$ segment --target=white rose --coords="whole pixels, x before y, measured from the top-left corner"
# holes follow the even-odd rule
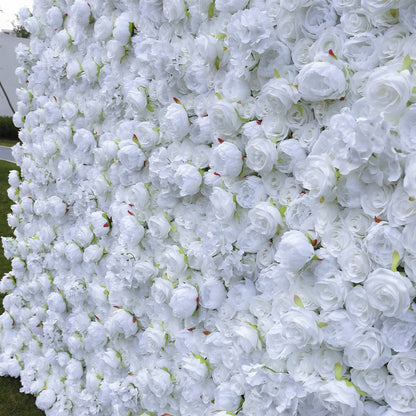
[[[219,11],[223,12],[234,13],[245,8],[248,2],[248,0],[216,0],[215,3],[215,8]]]
[[[256,138],[250,139],[246,146],[245,150],[246,154],[245,162],[248,167],[253,170],[257,172],[265,173],[270,172],[273,168],[274,163],[277,161],[277,153],[275,144],[269,140],[258,137]]]
[[[138,324],[135,317],[130,313],[123,309],[116,309],[111,315],[109,319],[105,322],[105,327],[108,331],[111,338],[117,337],[118,334],[122,334],[125,338],[132,336],[137,333],[138,329]]]
[[[100,40],[104,40],[110,37],[112,33],[113,27],[112,21],[106,16],[105,17],[104,15],[99,17],[96,21],[94,25],[94,35],[95,39]]]
[[[83,128],[81,128],[76,131],[73,137],[74,144],[77,146],[77,150],[81,151],[82,153],[86,153],[90,151],[92,149],[96,147],[96,141],[94,136],[90,131]]]
[[[382,13],[383,12],[394,8],[398,6],[399,4],[398,0],[361,0],[361,5],[371,13],[374,14]]]
[[[165,346],[166,341],[166,337],[164,331],[159,327],[147,327],[142,334],[140,342],[143,347],[147,353],[153,353],[161,349]]]
[[[256,106],[256,113],[259,118],[262,118],[270,113],[285,113],[295,104],[299,101],[300,95],[297,89],[286,80],[283,78],[273,78],[264,85],[257,99]]]
[[[377,112],[383,114],[388,117],[394,117],[399,115],[405,110],[410,97],[411,88],[412,84],[409,78],[408,71],[398,72],[389,68],[383,68],[385,67],[375,70],[369,79],[364,92],[364,95],[372,109]]]
[[[101,323],[97,322],[91,322],[86,335],[85,340],[85,347],[87,351],[91,352],[95,351],[100,350],[107,344],[108,340],[108,334],[106,329]]]
[[[365,33],[361,33],[351,37],[345,41],[343,51],[344,56],[348,62],[351,69],[357,71],[370,70],[377,66],[379,62],[380,46],[379,38],[369,31]]]
[[[239,325],[235,325],[232,329],[234,337],[235,335],[236,345],[245,353],[250,353],[254,350],[259,348],[260,344],[259,340],[259,336],[257,330],[251,326],[247,324],[243,324]]]
[[[305,234],[300,231],[292,230],[284,233],[280,242],[279,243],[275,256],[275,260],[278,262],[287,270],[296,272],[300,270],[307,262],[311,260],[314,255],[314,248]]]
[[[208,109],[208,118],[210,122],[212,130],[219,136],[224,135],[229,136],[237,132],[240,127],[242,123],[234,105],[230,103],[223,100],[219,100]]]
[[[163,3],[163,9],[162,7],[164,17],[170,22],[176,21],[181,19],[185,17],[186,6],[184,1],[182,0],[164,0]]]
[[[106,215],[101,211],[97,211],[90,214],[90,223],[92,226],[93,233],[97,236],[101,236],[105,235],[109,232],[110,226],[110,221]]]
[[[81,361],[78,360],[74,358],[71,358],[65,368],[65,372],[67,376],[68,380],[69,380],[74,383],[75,383],[82,378],[84,372],[83,371],[83,367]]]
[[[398,183],[393,192],[387,208],[387,218],[391,226],[398,227],[412,222],[416,220],[416,205],[414,199],[416,196],[416,187],[413,182],[416,181],[416,170],[412,164],[416,162],[416,157],[411,157],[407,160],[406,167],[406,174],[404,178],[403,185]]]
[[[151,288],[151,293],[152,297],[157,304],[161,304],[165,302],[171,295],[172,290],[173,292],[173,286],[171,282],[169,280],[160,278],[156,278],[153,283],[152,287]]]
[[[66,247],[65,251],[65,255],[68,260],[72,263],[79,263],[82,261],[83,257],[83,253],[81,249],[77,244],[73,243],[69,243]]]
[[[324,62],[313,62],[304,66],[299,73],[298,78],[299,92],[302,98],[308,101],[319,101],[329,99],[339,99],[344,95],[347,85],[344,74],[338,67],[332,64]]]
[[[145,233],[144,228],[140,223],[135,216],[130,215],[126,215],[121,218],[119,223],[120,231],[120,237],[121,241],[125,242],[134,246],[140,243],[143,238]]]
[[[150,234],[156,238],[161,239],[163,239],[167,237],[171,229],[171,226],[169,222],[166,217],[162,214],[158,214],[151,216],[147,221],[147,222]]]
[[[86,26],[90,23],[91,11],[90,5],[87,2],[83,0],[76,0],[74,4],[72,6],[70,11],[72,20],[78,25],[82,26]]]
[[[326,156],[311,155],[306,158],[306,160],[301,162],[296,165],[294,175],[297,180],[302,183],[303,188],[308,189],[311,197],[319,198],[322,197],[330,197],[337,181],[335,169],[332,166],[330,158]]]
[[[163,119],[163,122],[167,131],[178,139],[185,137],[189,133],[190,129],[190,125],[187,113],[185,109],[181,104],[177,103],[171,103],[167,108],[166,114]]]
[[[254,207],[249,211],[248,216],[253,229],[257,232],[263,235],[268,238],[272,238],[276,234],[278,226],[283,224],[282,216],[277,208],[269,202],[260,202]]]
[[[221,221],[225,221],[231,218],[235,212],[236,206],[234,199],[234,195],[232,193],[225,190],[219,187],[214,187],[209,199],[211,203],[212,207],[212,211],[216,218]]]
[[[210,163],[215,172],[219,173],[220,175],[224,175],[234,177],[238,176],[242,170],[243,164],[242,154],[241,153],[237,146],[232,143],[228,142],[224,142],[217,146],[212,153],[211,163]]]
[[[201,284],[199,288],[200,298],[200,302],[203,307],[209,309],[217,309],[222,305],[226,298],[226,293],[227,293],[223,284],[220,280],[214,279],[208,279]]]
[[[416,410],[416,386],[405,385],[399,384],[393,376],[389,376],[387,381],[387,385],[384,394],[384,398],[386,402],[392,409],[401,414],[409,414],[407,415],[415,414]]]
[[[215,401],[215,406],[219,409],[225,409],[229,411],[237,411],[238,408],[241,401],[241,396],[239,393],[239,389],[231,382],[224,382],[217,386],[214,393]]]
[[[333,275],[335,276],[322,277],[317,280],[314,284],[313,290],[314,296],[314,300],[320,307],[324,311],[334,310],[341,308],[344,304],[345,297],[350,287],[343,281],[339,275]]]
[[[183,274],[187,269],[187,265],[185,261],[185,255],[182,249],[175,245],[170,246],[166,246],[163,254],[163,258],[166,264],[167,270],[174,273],[177,275]]]
[[[328,346],[335,349],[343,349],[350,342],[351,338],[356,330],[356,327],[345,310],[341,309],[322,313],[319,318],[319,322],[323,322],[329,325],[323,327],[321,330],[325,341]]]
[[[173,315],[179,318],[187,318],[191,316],[197,308],[198,304],[198,293],[195,287],[189,284],[185,284],[175,289],[174,289],[169,305],[172,309]]]
[[[393,191],[392,186],[379,186],[374,183],[366,185],[362,193],[360,200],[364,213],[372,217],[377,217],[381,219],[386,210],[391,198]]]
[[[378,400],[383,399],[385,389],[386,389],[388,373],[384,366],[380,368],[377,368],[364,370],[350,369],[351,376],[351,380],[360,390],[364,391],[373,397],[373,399]]]
[[[369,304],[367,294],[365,290],[360,284],[354,287],[347,293],[345,301],[345,307],[348,312],[356,324],[360,326],[367,327],[373,325],[380,316],[380,312]]]
[[[46,389],[41,391],[37,397],[36,398],[36,406],[40,409],[45,411],[51,408],[57,399],[55,391],[49,388]]]
[[[407,152],[411,153],[416,151],[416,143],[414,139],[416,132],[416,104],[413,104],[408,107],[401,113],[401,117],[398,125],[398,129],[400,144],[401,149]]]
[[[367,254],[361,249],[355,245],[351,244],[341,251],[337,258],[339,264],[343,272],[342,278],[353,283],[359,283],[365,280],[367,276],[370,271],[370,263]]]
[[[319,328],[317,324],[318,320],[317,316],[314,312],[304,309],[298,310],[293,310],[288,312],[281,317],[282,329],[282,336],[286,343],[294,345],[299,349],[303,349],[319,345],[321,340]]]
[[[409,308],[413,298],[416,293],[411,281],[406,277],[397,272],[386,269],[379,268],[370,274],[364,284],[364,289],[367,291],[368,301],[372,307],[382,312],[384,316],[391,317],[399,317],[405,313]]]
[[[117,155],[122,165],[128,169],[136,171],[142,169],[145,163],[146,157],[140,148],[135,144],[126,144],[119,150]]]
[[[305,151],[302,147],[298,140],[294,139],[287,139],[279,143],[278,148],[278,158],[276,166],[279,171],[287,174],[292,172],[296,164],[300,165],[305,161],[306,155]]]
[[[170,394],[172,390],[173,386],[170,373],[168,373],[165,369],[155,368],[149,371],[150,374],[150,378],[148,382],[148,387],[157,398],[162,398]]]
[[[239,205],[244,208],[252,208],[258,203],[266,199],[267,195],[263,184],[261,178],[251,175],[245,178],[241,181],[235,183],[232,189],[236,196],[236,200]]]
[[[257,232],[252,225],[243,228],[238,235],[235,245],[238,249],[242,250],[248,253],[256,253],[260,250],[267,246],[268,238],[264,235]]]
[[[127,13],[123,13],[115,19],[113,33],[113,37],[123,45],[125,45],[129,42],[131,38],[130,25],[130,17]]]
[[[77,243],[78,243],[83,247],[87,246],[91,242],[94,237],[93,233],[89,227],[84,225],[82,225],[77,227],[76,234],[75,238]]]
[[[389,362],[387,366],[390,373],[394,376],[397,383],[401,385],[408,386],[416,386],[416,351],[411,351],[407,352],[401,352],[393,356]]]
[[[341,27],[344,32],[349,35],[354,36],[360,33],[364,33],[369,31],[372,27],[369,16],[368,12],[359,8],[355,9],[348,10],[342,13],[340,21],[341,21]]]
[[[181,164],[177,169],[174,176],[174,180],[176,184],[180,190],[180,196],[184,196],[193,195],[199,192],[202,181],[202,176],[198,169],[194,166],[189,164]]]
[[[396,318],[387,318],[383,321],[383,325],[381,329],[382,338],[385,344],[397,352],[407,352],[412,350],[416,340],[416,316],[414,312],[410,310],[398,319]]]
[[[48,24],[54,29],[57,29],[61,27],[63,22],[63,16],[61,10],[57,7],[53,6],[48,10],[46,15]]]
[[[62,294],[57,292],[54,292],[50,293],[47,299],[48,307],[50,310],[58,313],[62,313],[66,312],[67,308],[67,306]]]
[[[352,386],[347,386],[344,381],[333,380],[328,381],[324,381],[324,383],[319,386],[319,397],[328,412],[327,414],[349,416],[361,416],[363,413],[363,404],[360,398],[360,396]]]
[[[369,228],[368,233],[364,240],[364,247],[367,250],[370,260],[374,261],[383,267],[391,268],[393,252],[396,251],[399,253],[399,257],[403,258],[404,251],[401,239],[401,230],[390,226],[387,222],[381,221],[383,222],[375,223]]]
[[[323,33],[330,27],[335,26],[337,19],[337,15],[335,11],[330,3],[312,3],[309,7],[302,9],[301,13],[302,19],[301,29],[305,34],[308,37],[316,38]]]
[[[102,258],[103,254],[103,248],[100,246],[96,244],[92,244],[85,249],[83,255],[83,260],[87,263],[97,263]]]
[[[390,349],[385,346],[381,338],[380,332],[374,328],[368,328],[368,329],[358,332],[349,341],[345,347],[344,356],[345,364],[358,370],[363,370],[379,368],[389,361],[391,354]]]

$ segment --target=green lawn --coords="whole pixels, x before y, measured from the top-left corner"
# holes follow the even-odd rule
[[[0,377],[0,416],[44,416],[43,412],[36,408],[34,396],[18,392],[21,386],[19,379],[8,377]],[[10,170],[17,169],[16,165],[10,162],[0,161],[0,236],[9,236],[13,235],[7,223],[7,215],[10,211],[10,206],[11,202],[8,198],[7,194],[8,184],[8,175]],[[5,273],[11,270],[10,262],[3,256],[3,248],[0,249],[0,278]],[[0,313],[4,312],[2,304],[3,295],[0,294]]]

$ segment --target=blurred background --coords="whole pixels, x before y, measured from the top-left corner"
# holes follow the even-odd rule
[[[19,19],[18,14],[19,8],[28,7],[31,11],[33,0],[0,0],[0,92],[0,116],[12,116],[17,104],[17,99],[15,90],[19,86],[15,74],[17,63],[15,56],[15,49],[20,42],[29,43],[28,34],[21,25]]]

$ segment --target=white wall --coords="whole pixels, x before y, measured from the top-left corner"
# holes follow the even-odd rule
[[[15,74],[15,70],[17,66],[17,61],[15,55],[15,49],[20,42],[29,43],[28,39],[17,38],[17,37],[3,33],[0,33],[0,80],[9,97],[12,104],[16,111],[17,98],[15,90],[19,87]],[[0,116],[11,116],[13,114],[2,91],[0,89]]]

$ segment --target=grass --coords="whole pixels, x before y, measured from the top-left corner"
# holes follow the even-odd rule
[[[11,147],[18,143],[19,142],[18,140],[0,136],[0,146],[4,146]]]
[[[19,392],[21,386],[20,379],[9,377],[0,377],[0,416],[44,416],[44,413],[35,406],[35,400],[34,396],[29,395]],[[10,211],[10,206],[12,201],[8,199],[7,192],[8,186],[8,177],[9,171],[18,168],[14,163],[0,161],[0,236],[12,236],[13,234],[7,223],[7,215]],[[0,251],[0,278],[7,272],[11,270],[10,262],[3,256],[3,248]],[[2,302],[4,295],[0,294],[0,313],[3,312]]]

